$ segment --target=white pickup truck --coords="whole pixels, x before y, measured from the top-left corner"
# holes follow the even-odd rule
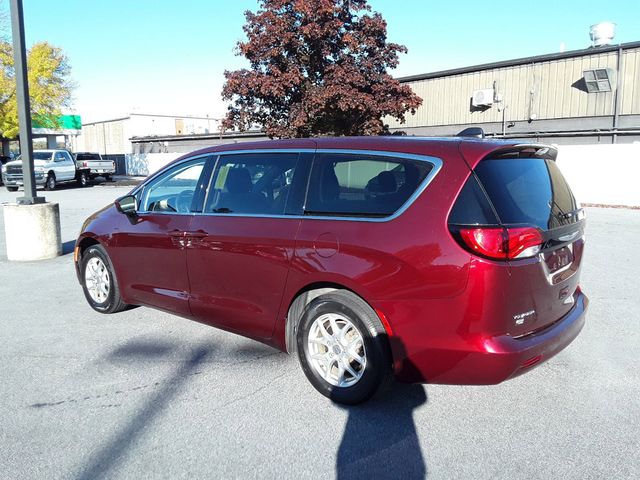
[[[54,190],[58,183],[76,181],[82,186],[83,184],[80,179],[83,171],[76,168],[76,163],[70,153],[65,150],[34,150],[33,154],[35,181],[37,185],[44,185],[46,190]],[[8,191],[17,191],[23,184],[22,159],[20,154],[14,161],[8,162],[2,167],[2,173],[3,181]],[[87,175],[86,170],[83,175]]]
[[[90,180],[92,180],[101,175],[106,181],[110,181],[112,175],[115,174],[115,163],[112,161],[103,159],[99,153],[85,152],[77,152],[75,156],[78,170],[86,171]]]

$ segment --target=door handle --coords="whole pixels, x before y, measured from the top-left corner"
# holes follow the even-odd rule
[[[168,234],[171,238],[172,245],[173,244],[181,247],[185,247],[187,242],[185,237],[187,233],[187,232],[175,229],[176,230],[169,231]]]
[[[184,232],[185,236],[193,238],[203,238],[208,236],[209,234],[205,231],[200,229],[196,231],[192,231]]]
[[[201,230],[185,232],[186,238],[187,238],[186,242],[186,246],[189,247],[196,245],[201,244],[204,238],[208,237],[208,233],[200,229]]]

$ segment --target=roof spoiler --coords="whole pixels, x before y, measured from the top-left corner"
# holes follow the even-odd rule
[[[486,137],[485,136],[483,129],[479,127],[470,127],[463,130],[456,135],[456,136],[461,137],[473,137],[482,139]]]

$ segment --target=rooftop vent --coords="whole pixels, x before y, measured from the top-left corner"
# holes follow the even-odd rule
[[[599,47],[609,45],[611,44],[615,35],[616,24],[611,22],[601,22],[591,26],[590,29],[590,36],[592,43],[592,47]]]

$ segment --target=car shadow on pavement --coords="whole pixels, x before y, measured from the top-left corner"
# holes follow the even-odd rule
[[[397,384],[393,385],[383,398],[371,400],[362,405],[342,407],[348,411],[348,418],[338,452],[336,469],[337,479],[399,478],[404,480],[423,479],[428,473],[413,419],[413,410],[427,402],[426,389],[421,385]]]
[[[413,416],[414,410],[428,402],[424,386],[417,384],[403,384],[395,382],[385,392],[362,404],[353,406],[340,406],[348,411],[348,418],[338,452],[336,469],[337,479],[354,479],[389,478],[406,480],[423,479],[427,477],[427,468],[418,437]],[[406,349],[398,337],[385,335],[394,359],[402,359],[402,364],[395,365],[411,378],[420,378],[419,372],[410,360],[406,358]]]
[[[113,435],[104,446],[93,453],[88,460],[86,465],[75,478],[86,480],[112,477],[110,470],[122,462],[123,458],[149,425],[154,421],[180,392],[182,388],[203,364],[214,349],[209,346],[202,345],[193,349],[191,354],[174,372],[169,378],[154,384],[158,388],[137,413],[133,416],[125,427]],[[170,356],[175,347],[168,344],[159,344],[147,342],[130,342],[110,353],[109,358],[113,360],[130,362],[151,361],[165,359]]]

